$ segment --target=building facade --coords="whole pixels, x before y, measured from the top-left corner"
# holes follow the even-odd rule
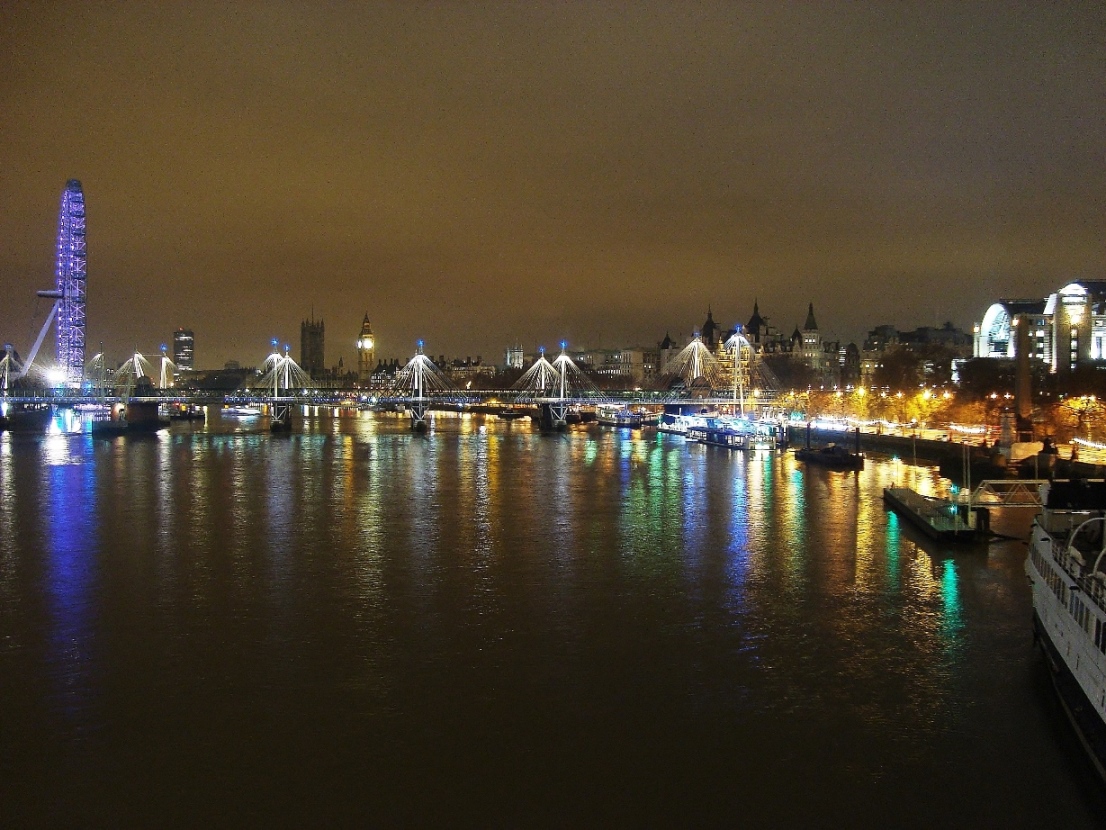
[[[194,351],[194,334],[191,329],[179,328],[173,332],[173,362],[179,371],[191,371],[195,370]]]
[[[523,347],[517,344],[506,348],[505,355],[504,365],[506,369],[523,369],[526,364],[526,358]]]
[[[493,364],[483,362],[482,357],[478,355],[475,360],[470,357],[458,358],[442,362],[438,365],[456,386],[464,388],[478,377],[494,377],[497,373],[497,367]]]
[[[808,314],[801,335],[801,358],[811,369],[820,374],[824,373],[826,368],[825,351],[813,310],[813,303],[811,302],[808,308]]]
[[[892,325],[880,325],[870,330],[858,355],[859,383],[865,386],[876,386],[876,374],[888,355],[900,350],[916,354],[920,360],[917,380],[918,384],[941,383],[945,377],[951,378],[956,364],[972,355],[973,348],[971,335],[956,327],[949,321],[939,327],[924,326],[908,331],[901,331]]]
[[[1106,281],[1077,281],[1066,285],[1042,300],[1024,299],[1004,299],[990,306],[974,330],[974,357],[1015,358],[1018,328],[1025,327],[1030,358],[1043,361],[1052,373],[1069,373],[1081,365],[1106,359]]]
[[[325,341],[325,326],[322,320],[316,322],[313,318],[309,321],[305,320],[301,322],[300,367],[313,378],[321,377],[325,371],[324,349]]]

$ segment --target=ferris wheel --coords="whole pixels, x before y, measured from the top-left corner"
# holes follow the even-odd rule
[[[59,217],[56,268],[56,297],[59,301],[56,322],[56,355],[57,367],[64,376],[63,383],[67,388],[79,388],[83,379],[85,352],[87,259],[85,203],[80,181],[73,179],[68,181],[62,195]]]
[[[85,207],[81,182],[73,179],[68,181],[62,195],[59,218],[56,254],[55,289],[37,291],[37,296],[53,300],[52,307],[29,353],[13,374],[6,370],[4,384],[6,390],[9,381],[25,377],[31,369],[49,328],[56,323],[56,347],[55,366],[47,371],[51,386],[59,388],[79,389],[83,381],[86,337],[86,293],[87,263]],[[8,364],[15,363],[6,348]]]

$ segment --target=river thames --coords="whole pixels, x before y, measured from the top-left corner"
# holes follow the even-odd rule
[[[877,458],[858,474],[805,468],[788,453],[732,453],[661,434],[576,427],[558,436],[491,417],[438,415],[428,435],[413,434],[399,415],[354,414],[306,418],[291,437],[264,434],[261,421],[179,425],[157,437],[93,442],[89,436],[3,434],[0,443],[0,826],[323,826],[327,825],[1097,827],[1106,798],[1060,712],[1031,634],[1030,596],[1023,568],[1030,511],[1001,510],[995,529],[1020,538],[972,550],[927,549],[882,505],[881,488],[899,482],[931,491],[940,486],[934,470]]]

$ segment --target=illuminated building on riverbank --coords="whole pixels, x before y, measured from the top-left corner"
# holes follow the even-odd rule
[[[1073,371],[1079,365],[1106,359],[1106,281],[1079,281],[1070,283],[1042,300],[1022,299],[1003,299],[990,306],[974,330],[974,356],[981,357],[1014,359],[1016,352],[1018,327],[1023,325],[1028,333],[1024,335],[1030,358],[1044,361],[1055,374]]]

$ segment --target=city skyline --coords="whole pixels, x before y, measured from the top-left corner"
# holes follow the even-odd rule
[[[64,4],[8,4],[1,10],[0,133],[0,274],[9,300],[0,308],[0,335],[25,353],[48,309],[33,294],[52,285],[58,194],[68,178],[82,180],[88,211],[88,342],[115,352],[155,348],[181,326],[196,331],[198,367],[262,358],[272,336],[291,344],[308,309],[330,324],[326,361],[354,365],[362,315],[372,320],[381,356],[408,356],[420,336],[431,353],[500,359],[507,345],[570,342],[596,348],[688,336],[710,308],[723,328],[748,319],[754,299],[781,330],[801,325],[811,301],[827,336],[857,343],[874,324],[972,326],[996,297],[1038,297],[1071,280],[1106,278],[1103,148],[1106,143],[1106,73],[1101,56],[1106,13],[1094,3],[1011,7],[1000,17],[988,6],[959,5],[936,12],[901,7],[672,5],[371,6],[355,11],[306,7],[133,6],[116,9]]]

